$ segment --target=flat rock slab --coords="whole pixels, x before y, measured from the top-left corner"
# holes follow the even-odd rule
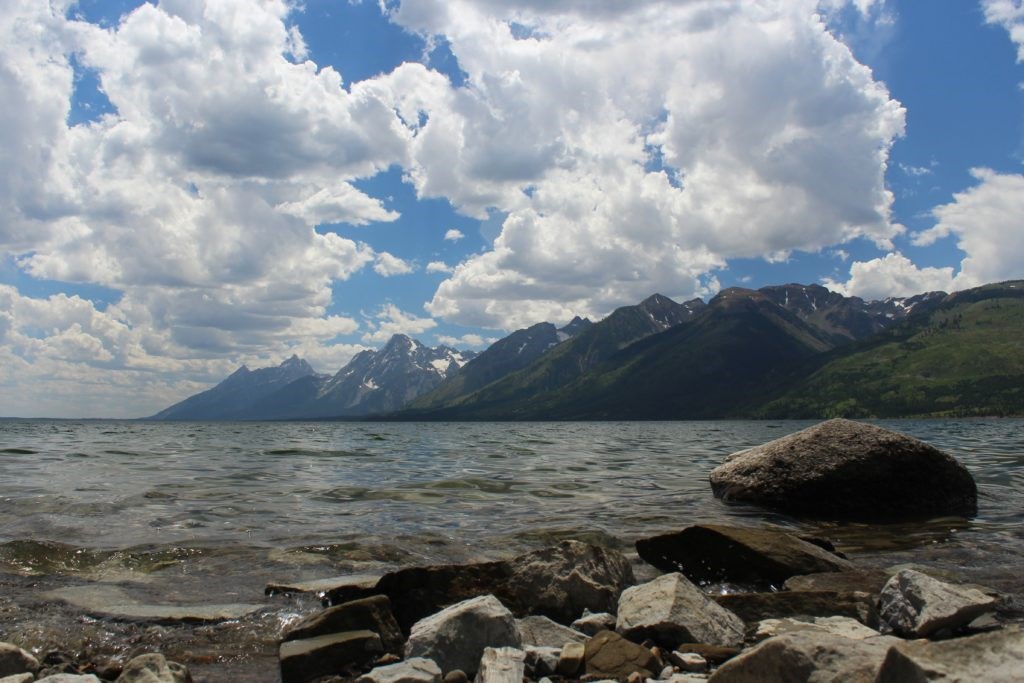
[[[896,643],[889,651],[878,674],[877,683],[903,683],[907,681],[942,681],[946,683],[975,683],[982,680],[988,683],[1018,683],[1024,679],[1024,633],[1019,626],[1011,626],[1001,630],[967,637],[935,642],[919,640]]]
[[[825,633],[789,633],[769,639],[723,664],[708,680],[712,683],[777,683],[799,681],[858,683],[873,683],[890,647],[900,640],[894,637],[884,636],[860,640],[853,640]]]
[[[357,679],[357,683],[440,683],[442,674],[439,666],[430,659],[420,658],[411,658],[405,661],[375,668],[368,673]]]
[[[750,625],[768,619],[802,616],[820,617],[839,616],[850,617],[871,628],[877,628],[879,623],[875,595],[861,592],[811,591],[784,591],[772,593],[740,593],[712,596],[717,603],[734,613]]]
[[[518,619],[516,623],[522,638],[523,646],[560,648],[567,643],[581,643],[586,641],[588,636],[580,631],[561,625],[546,617],[538,615],[533,615],[522,619]]]
[[[95,616],[125,621],[139,621],[163,623],[191,623],[218,622],[243,618],[264,609],[266,605],[233,603],[227,604],[172,605],[142,603],[132,598],[123,590],[114,586],[86,585],[58,589],[40,594],[44,599],[64,602]]]
[[[864,592],[878,595],[890,577],[892,573],[877,569],[854,569],[846,571],[817,573],[794,576],[786,580],[783,585],[783,590],[796,591],[823,591]]]
[[[309,580],[268,582],[265,588],[265,595],[304,593],[311,593],[328,597],[334,603],[346,602],[371,595],[376,584],[382,576],[378,574],[358,574]]]
[[[349,631],[368,630],[377,633],[386,652],[401,654],[405,639],[392,613],[389,599],[381,594],[340,604],[309,616],[290,628],[283,636],[282,641],[305,639],[329,634]]]
[[[856,640],[879,636],[879,632],[866,626],[855,620],[848,617],[833,617],[815,617],[804,620],[789,618],[764,620],[758,623],[754,633],[754,639],[761,640],[783,634],[804,632],[827,633]]]
[[[974,588],[947,583],[911,569],[904,569],[891,578],[882,589],[879,600],[879,610],[883,628],[905,638],[921,638],[930,636],[945,629],[955,629],[965,626],[981,615],[995,610],[997,600]]]
[[[830,519],[874,521],[893,521],[944,516],[973,516],[977,509],[977,488],[969,472],[951,456],[919,440],[877,426],[841,419],[827,421],[801,431],[730,456],[709,474],[714,495],[726,501],[749,502],[795,514]]]
[[[295,640],[281,643],[279,652],[281,683],[307,683],[321,677],[347,673],[353,668],[359,668],[383,653],[383,647],[377,634],[365,630],[326,635],[303,640]]]
[[[611,631],[603,631],[592,638],[585,644],[585,671],[588,676],[625,680],[632,674],[638,674],[645,678],[653,678],[663,666],[649,649],[630,641]]]
[[[680,571],[694,582],[704,583],[721,581],[781,587],[784,581],[795,575],[853,570],[853,566],[850,562],[823,548],[781,531],[719,525],[693,525],[678,532],[637,540],[636,547],[641,558],[664,571]]]

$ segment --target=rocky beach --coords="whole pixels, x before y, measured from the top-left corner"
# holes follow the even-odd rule
[[[40,649],[37,634],[5,628],[0,657],[0,682],[249,681],[245,672],[220,662],[202,660],[212,640],[232,641],[237,628],[258,628],[263,643],[274,643],[278,661],[258,679],[297,683],[359,680],[364,683],[570,681],[792,681],[1019,680],[1024,670],[1024,606],[1019,585],[979,586],[968,576],[906,562],[893,566],[842,552],[833,539],[788,532],[769,524],[681,524],[677,531],[637,538],[632,549],[574,539],[493,561],[404,566],[388,572],[268,583],[266,600],[293,605],[296,610],[261,620],[266,603],[206,603],[188,607],[147,604],[133,599],[123,588],[107,585],[55,588],[43,598],[81,611],[79,633],[114,622],[125,640],[111,656],[98,647],[52,642]],[[836,419],[733,454],[711,470],[708,484],[720,499],[756,502],[768,518],[779,506],[821,519],[864,524],[921,524],[924,519],[969,517],[978,507],[976,482],[955,458],[920,441],[871,425]]]

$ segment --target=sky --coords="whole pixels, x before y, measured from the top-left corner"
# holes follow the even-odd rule
[[[799,282],[869,299],[962,289],[1024,275],[1024,2],[1009,0],[412,0],[0,0],[0,416],[129,418],[148,415],[218,382],[242,364],[264,368],[297,353],[322,373],[334,373],[361,349],[380,347],[395,332],[462,349],[479,349],[514,330],[542,321],[564,324],[577,314],[595,319],[658,292],[680,301],[710,297],[723,288]]]

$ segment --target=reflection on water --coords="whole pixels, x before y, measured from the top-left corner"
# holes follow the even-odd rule
[[[769,524],[828,537],[855,560],[881,565],[915,562],[968,575],[1020,593],[1016,569],[1024,563],[1024,420],[963,420],[959,421],[892,421],[880,423],[935,444],[963,461],[980,484],[979,514],[974,520],[944,519],[905,525],[833,524],[798,520],[747,505],[726,505],[712,497],[706,475],[727,455],[807,426],[798,422],[403,424],[317,423],[189,424],[35,421],[0,422],[0,586],[16,604],[28,604],[41,589],[87,580],[132,585],[157,601],[251,602],[268,579],[305,579],[426,562],[463,561],[504,556],[571,537],[628,550],[637,537],[673,530],[694,522]],[[233,647],[263,652],[280,620],[304,607],[282,602],[271,615],[235,626]],[[62,610],[48,605],[37,619],[77,630],[61,620]]]

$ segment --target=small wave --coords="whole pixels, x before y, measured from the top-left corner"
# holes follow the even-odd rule
[[[0,453],[11,454],[34,454],[39,453],[39,451],[26,448],[13,447],[9,448],[0,449]]]

